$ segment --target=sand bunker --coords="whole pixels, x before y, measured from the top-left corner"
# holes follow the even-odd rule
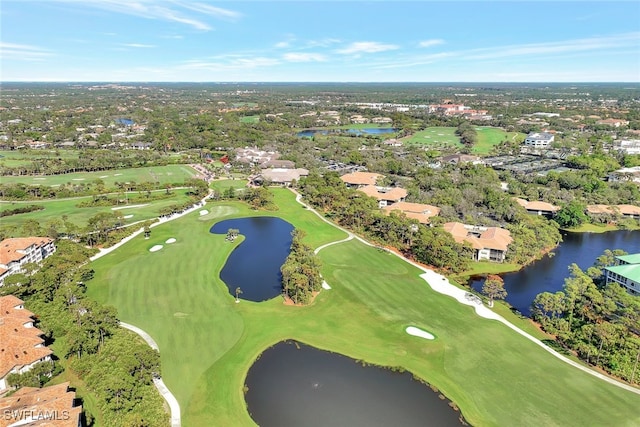
[[[82,181],[86,179],[84,178],[74,178],[71,180],[78,181]]]
[[[176,239],[174,238],[170,238],[165,241],[166,244],[170,244],[176,242]]]
[[[131,214],[127,215],[126,215],[122,218],[127,219],[131,218],[134,216]]]
[[[114,176],[119,176],[123,175],[120,173],[116,173],[118,174],[114,174]]]
[[[435,336],[427,332],[416,327],[410,326],[406,328],[406,332],[410,335],[416,336],[419,337],[426,339],[432,340],[436,337]]]
[[[202,210],[199,212],[200,216],[204,216],[204,215],[208,214],[208,210]]]
[[[98,177],[102,179],[104,178],[107,178],[108,176],[109,175],[106,175]]]
[[[32,178],[35,180],[46,180],[46,178]]]
[[[323,289],[330,290],[331,288],[329,284],[325,281],[323,281],[322,286]]]
[[[148,205],[149,204],[141,204],[137,205],[130,205],[115,207],[111,208],[111,210],[117,210],[133,208],[144,207]]]
[[[154,245],[153,247],[149,249],[150,252],[154,252],[158,251],[163,248],[163,245]]]

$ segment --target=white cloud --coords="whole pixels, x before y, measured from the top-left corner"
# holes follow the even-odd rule
[[[425,48],[433,46],[440,45],[445,43],[445,41],[441,39],[430,39],[428,40],[420,41],[418,45],[422,48]]]
[[[42,61],[48,57],[53,56],[53,53],[42,48],[35,46],[2,42],[0,40],[0,59],[5,60],[9,59],[13,60],[34,61]]]
[[[326,56],[322,54],[314,53],[295,53],[287,53],[283,55],[283,60],[290,62],[322,62],[327,60]]]
[[[467,51],[466,58],[474,60],[491,59],[519,56],[534,56],[554,54],[574,53],[583,51],[591,51],[620,48],[631,46],[637,47],[640,42],[640,32],[634,32],[617,35],[586,38],[553,42],[524,44],[478,49]]]
[[[241,17],[240,13],[227,9],[215,7],[208,4],[174,0],[166,0],[161,2],[157,2],[152,0],[54,0],[63,3],[72,3],[84,6],[88,6],[112,12],[141,17],[147,19],[154,19],[180,23],[202,31],[208,31],[214,29],[211,25],[203,20],[198,18],[198,14],[219,19],[235,20]]]
[[[279,60],[273,58],[261,57],[249,57],[229,56],[227,57],[220,57],[213,60],[203,60],[199,59],[186,61],[177,68],[182,69],[187,69],[192,70],[196,69],[213,71],[232,70],[242,70],[259,68],[264,67],[269,67],[277,65],[281,63]]]
[[[324,38],[326,39],[312,40],[307,42],[307,46],[310,47],[328,47],[335,44],[339,43],[342,41],[340,39],[332,38]]]
[[[337,50],[337,53],[344,54],[372,53],[382,52],[384,51],[395,50],[399,48],[399,46],[391,44],[387,44],[376,42],[354,42],[347,47],[342,49]]]

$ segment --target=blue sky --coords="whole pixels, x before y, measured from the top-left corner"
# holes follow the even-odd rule
[[[270,1],[110,0],[3,0],[0,9],[0,81],[152,81],[239,82],[245,81],[424,82],[640,82],[640,2],[524,1]]]

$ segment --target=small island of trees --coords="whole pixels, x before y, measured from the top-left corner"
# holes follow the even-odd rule
[[[314,292],[320,291],[322,284],[322,279],[320,273],[320,262],[310,246],[302,242],[305,235],[304,231],[295,228],[292,232],[292,239],[291,250],[285,262],[281,267],[283,290],[285,297],[290,299],[295,304],[308,304],[312,299]]]

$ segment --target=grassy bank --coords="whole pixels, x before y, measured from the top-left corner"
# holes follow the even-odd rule
[[[245,375],[255,358],[267,347],[288,338],[380,365],[400,365],[436,386],[459,406],[468,420],[475,426],[611,425],[630,426],[640,423],[640,397],[612,386],[565,364],[498,322],[479,319],[471,308],[435,292],[418,276],[421,271],[393,255],[353,240],[328,247],[321,252],[323,275],[333,289],[322,292],[309,307],[286,307],[279,298],[260,303],[244,301],[237,305],[218,275],[227,257],[237,243],[224,242],[224,236],[207,233],[212,224],[223,218],[253,215],[276,215],[307,231],[307,242],[314,246],[344,238],[345,234],[325,223],[295,202],[292,194],[285,190],[275,190],[279,212],[253,212],[240,203],[207,204],[209,215],[200,216],[196,213],[154,228],[150,239],[136,238],[118,250],[91,264],[97,275],[88,285],[91,296],[117,307],[122,320],[137,325],[151,334],[160,346],[164,379],[181,404],[184,426],[223,425],[254,425],[245,408],[243,389]],[[406,334],[403,329],[411,324],[436,335],[436,341],[426,341]],[[153,254],[147,250],[171,237],[176,238],[176,242]]]

